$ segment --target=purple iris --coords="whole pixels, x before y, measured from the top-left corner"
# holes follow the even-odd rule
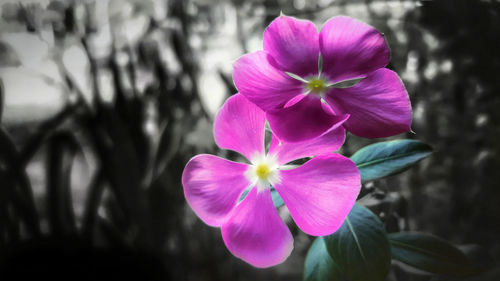
[[[266,115],[263,111],[239,93],[227,100],[216,117],[214,125],[215,140],[219,147],[239,152],[249,160],[250,164],[233,162],[216,156],[204,154],[195,156],[187,164],[182,175],[182,182],[186,199],[193,210],[206,224],[217,227],[221,227],[224,243],[232,254],[257,267],[269,267],[283,262],[293,250],[293,238],[287,226],[281,219],[273,203],[271,195],[271,186],[279,193],[298,227],[307,234],[317,236],[329,235],[339,228],[354,204],[360,189],[360,174],[354,163],[349,159],[334,153],[345,141],[345,131],[341,126],[343,119],[333,125],[322,135],[307,142],[283,143],[273,136],[270,143],[269,149],[265,149],[265,129]],[[298,167],[287,164],[294,160],[313,156],[317,156]],[[251,188],[246,197],[239,202],[241,196],[247,188]]]
[[[317,137],[330,129],[349,116],[343,125],[348,131],[358,136],[372,138],[390,136],[411,130],[411,105],[405,87],[396,73],[384,67],[389,63],[390,52],[383,35],[371,26],[351,18],[343,16],[334,17],[327,21],[319,33],[312,22],[285,16],[280,16],[273,21],[264,32],[264,50],[244,55],[235,62],[233,76],[234,82],[240,93],[266,112],[266,117],[274,133],[279,139],[289,142],[301,141]]]

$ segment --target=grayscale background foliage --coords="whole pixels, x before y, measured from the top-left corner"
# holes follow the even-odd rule
[[[478,276],[462,279],[427,274],[395,261],[390,267],[387,280],[431,281],[444,280],[500,280],[500,54],[500,5],[499,1],[449,0],[429,1],[401,0],[112,0],[1,0],[0,9],[0,279],[49,276],[54,280],[258,280],[303,280],[305,256],[314,239],[301,232],[283,209],[283,215],[295,238],[295,248],[287,262],[273,268],[257,269],[232,256],[224,246],[219,230],[203,224],[188,207],[184,199],[180,178],[185,163],[195,154],[208,153],[238,159],[236,153],[219,150],[213,141],[212,124],[215,113],[225,99],[236,92],[231,78],[232,64],[242,54],[262,49],[262,31],[279,13],[311,20],[319,27],[332,16],[347,15],[369,23],[385,34],[391,50],[390,68],[398,73],[406,85],[413,107],[413,132],[388,139],[368,140],[349,135],[341,153],[349,157],[367,144],[394,139],[416,139],[433,147],[433,154],[404,172],[381,179],[367,175],[363,187],[369,194],[359,201],[381,219],[390,240],[379,242],[399,246],[397,254],[404,255],[403,243],[393,231],[415,231],[431,233],[457,246],[476,264],[488,269]],[[415,159],[429,156],[425,145]],[[332,261],[324,258],[321,266],[331,266]],[[327,251],[343,254],[340,242],[339,248]],[[318,240],[313,248],[326,247]]]

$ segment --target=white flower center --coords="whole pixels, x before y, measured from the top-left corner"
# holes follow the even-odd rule
[[[252,166],[251,164],[245,174],[247,178],[252,184],[257,186],[259,192],[264,190],[271,188],[271,186],[280,182],[279,171],[279,165],[277,161],[276,157],[269,155],[257,155],[251,158]]]

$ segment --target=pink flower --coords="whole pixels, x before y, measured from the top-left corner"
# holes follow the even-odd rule
[[[332,153],[341,146],[345,138],[345,132],[339,122],[323,135],[308,142],[281,143],[273,136],[267,154],[264,143],[265,127],[265,113],[240,94],[228,98],[215,119],[214,128],[215,140],[219,147],[236,151],[250,160],[251,164],[233,162],[216,156],[204,154],[195,156],[187,163],[182,176],[185,197],[190,206],[201,219],[210,226],[221,227],[223,239],[227,247],[232,254],[257,267],[269,267],[283,262],[289,255],[293,247],[293,239],[289,230],[280,217],[273,203],[270,191],[271,186],[279,193],[298,227],[310,235],[319,236],[331,234],[339,228],[353,206],[360,189],[360,174],[354,163],[345,157]],[[286,164],[293,160],[318,155],[322,155],[313,158],[301,166],[293,167]],[[238,203],[243,192],[250,187],[247,197]]]
[[[411,122],[411,106],[408,95],[402,82],[396,73],[384,67],[389,63],[390,52],[383,35],[372,27],[364,23],[345,16],[334,17],[327,21],[319,33],[312,22],[285,16],[279,16],[264,31],[264,50],[244,55],[235,62],[233,76],[235,85],[243,95],[266,112],[266,116],[274,133],[282,140],[290,142],[301,141],[319,136],[337,124],[340,116],[347,115],[351,117],[342,125],[352,133],[359,136],[372,138],[392,136],[410,130]],[[347,81],[362,78],[360,82],[351,87],[346,87]]]

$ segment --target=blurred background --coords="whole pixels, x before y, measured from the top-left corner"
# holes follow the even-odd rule
[[[212,136],[212,118],[225,99],[235,92],[231,75],[233,62],[242,54],[262,49],[262,31],[279,13],[311,20],[320,28],[328,18],[338,15],[347,15],[369,23],[385,34],[392,53],[390,65],[402,78],[408,90],[413,108],[413,133],[393,138],[415,138],[432,145],[436,152],[416,167],[402,174],[366,184],[372,192],[363,203],[379,214],[389,231],[410,230],[432,233],[458,245],[478,263],[493,269],[471,280],[500,280],[500,141],[500,2],[492,0],[397,1],[393,0],[104,0],[1,0],[0,5],[0,279],[49,276],[56,280],[120,280],[302,280],[304,258],[312,240],[287,219],[295,239],[295,250],[285,263],[269,269],[256,269],[232,256],[225,248],[219,230],[203,224],[186,205],[180,180],[183,167],[192,156],[201,153],[216,154],[234,159],[237,155],[217,149]],[[395,263],[387,280],[452,280],[407,270]],[[341,152],[348,157],[360,147],[382,140],[369,140],[349,135]]]

